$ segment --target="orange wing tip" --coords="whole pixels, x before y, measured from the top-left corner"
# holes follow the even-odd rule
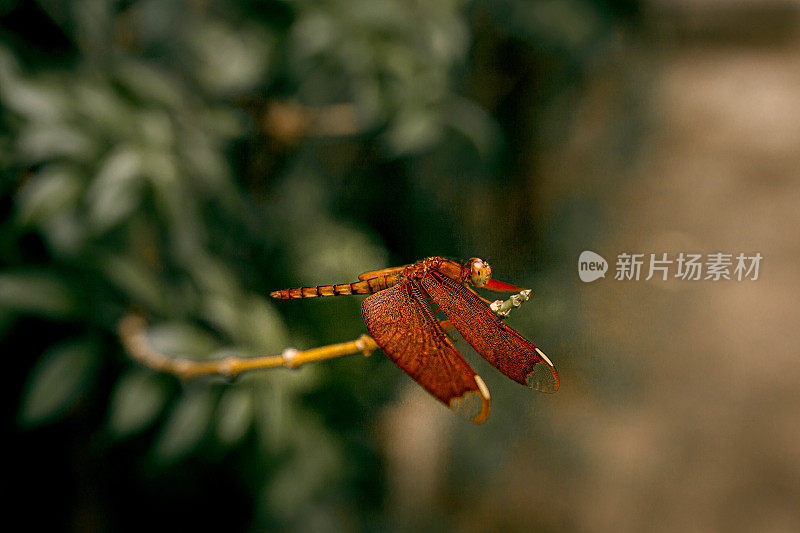
[[[478,387],[478,391],[469,391],[459,397],[454,398],[450,401],[449,406],[454,412],[476,424],[483,423],[488,417],[490,410],[491,401],[488,389],[480,376],[475,375],[475,380]]]
[[[553,364],[545,354],[536,346],[535,351],[540,355],[542,359],[539,363],[535,364],[533,370],[526,377],[527,386],[541,392],[549,393],[556,392],[559,387],[559,378],[556,370]]]

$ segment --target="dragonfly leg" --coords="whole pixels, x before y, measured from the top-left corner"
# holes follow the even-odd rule
[[[471,292],[476,296],[482,301],[488,305],[492,305],[492,302],[482,297],[467,284],[465,282],[464,287]]]
[[[505,300],[497,300],[491,303],[489,306],[492,311],[502,319],[508,317],[512,309],[521,305],[525,301],[531,298],[531,289],[525,289]]]

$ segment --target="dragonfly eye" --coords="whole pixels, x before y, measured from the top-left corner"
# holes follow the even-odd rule
[[[470,276],[470,280],[472,284],[478,287],[482,287],[491,279],[491,268],[488,263],[478,258],[473,258],[469,260]]]

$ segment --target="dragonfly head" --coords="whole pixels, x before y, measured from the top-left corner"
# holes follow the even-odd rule
[[[478,287],[483,287],[491,278],[491,268],[489,264],[481,259],[477,258],[472,258],[468,260],[467,265],[469,269],[469,279],[472,284]]]

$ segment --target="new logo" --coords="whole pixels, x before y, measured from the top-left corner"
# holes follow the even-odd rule
[[[589,250],[582,252],[579,257],[578,264],[578,273],[581,280],[588,283],[604,277],[608,269],[608,263],[603,257]]]

